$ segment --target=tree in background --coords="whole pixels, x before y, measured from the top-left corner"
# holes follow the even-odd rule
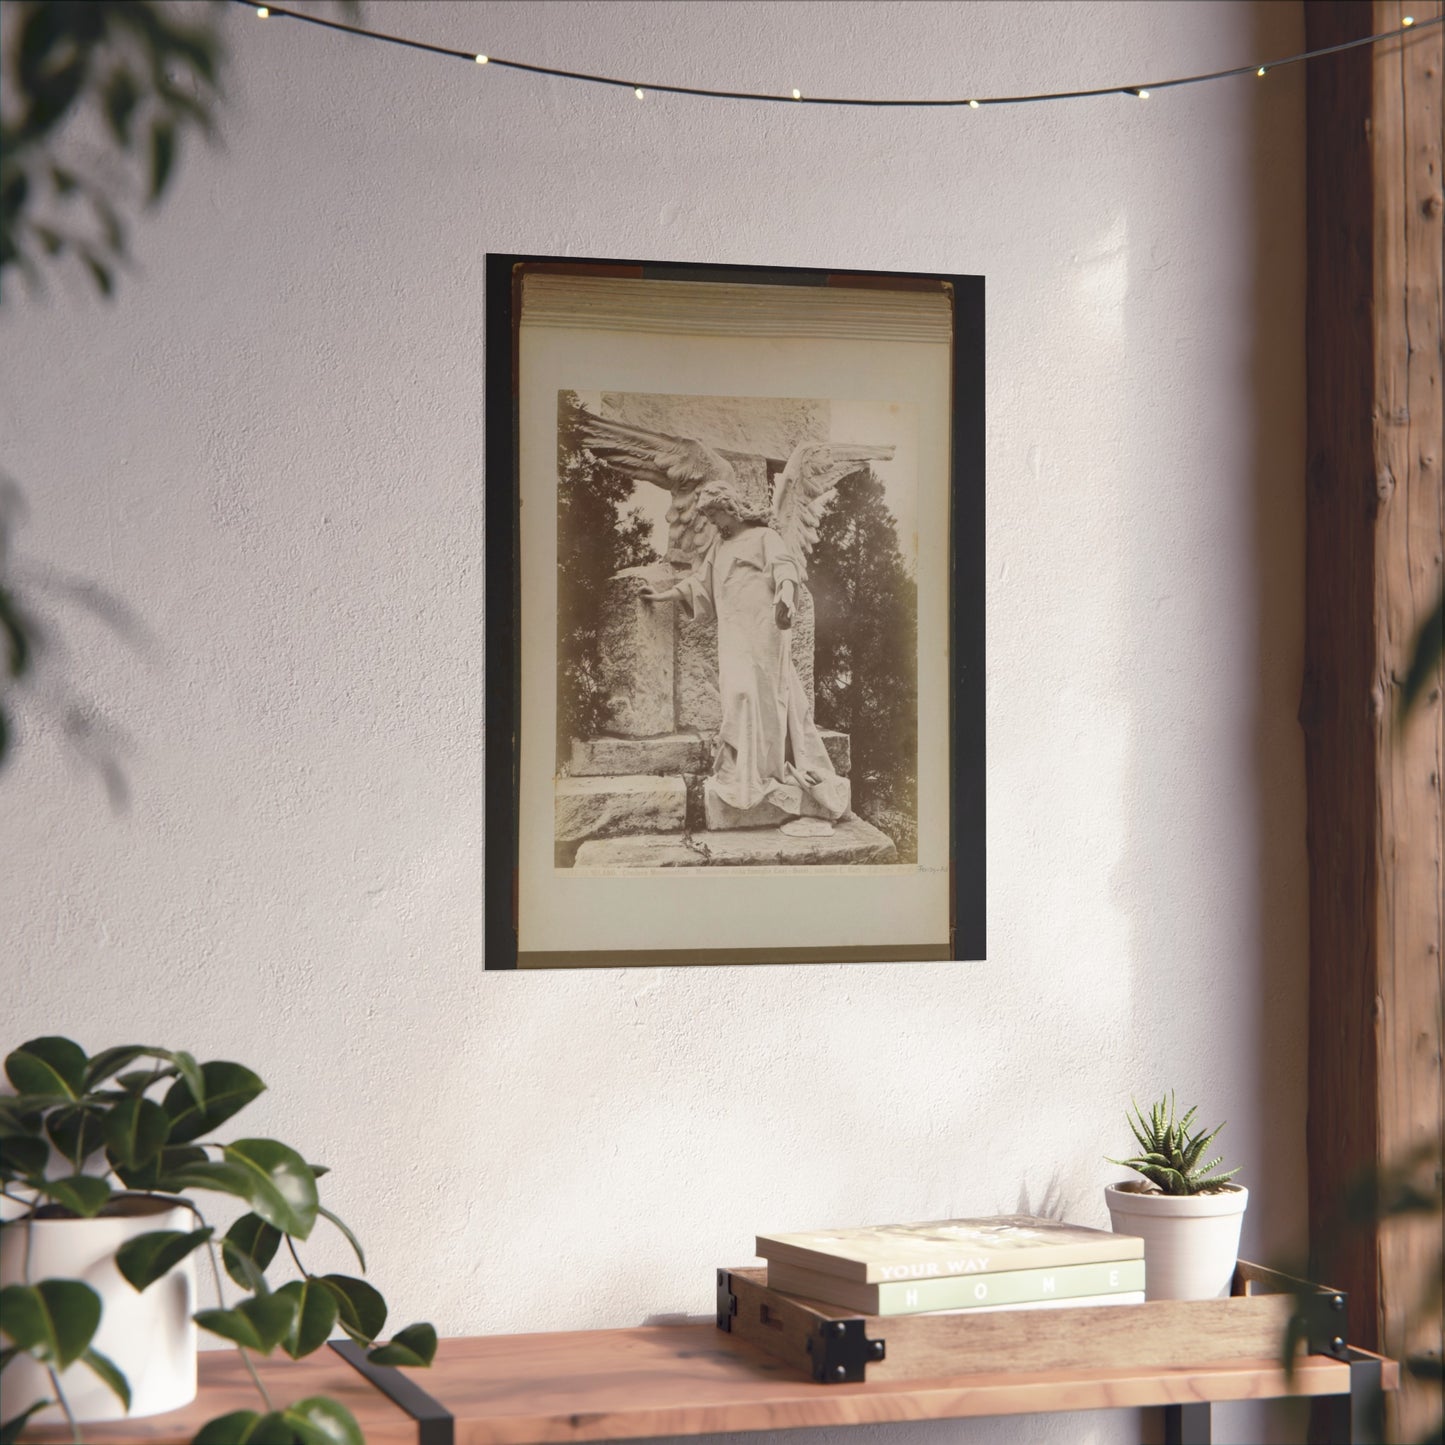
[[[809,567],[809,585],[815,601],[815,714],[820,726],[848,733],[851,739],[853,809],[893,838],[901,861],[917,861],[917,588],[903,561],[893,517],[886,504],[884,487],[870,468],[842,481],[832,506],[825,512]]]
[[[578,439],[583,408],[576,392],[562,391],[558,401],[558,681],[556,749],[559,768],[567,762],[572,739],[596,736],[603,730],[605,702],[600,666],[600,628],[606,583],[616,572],[661,561],[651,543],[652,525],[638,507],[627,508],[635,484],[613,468],[599,464]]]
[[[222,49],[215,24],[219,3],[177,7],[150,0],[8,0],[0,11],[0,55],[5,103],[0,112],[0,299],[20,274],[38,291],[51,271],[77,264],[104,298],[114,295],[117,267],[127,260],[127,211],[159,203],[169,184],[182,139],[189,131],[212,135]],[[25,510],[17,484],[0,475],[0,770],[12,752],[11,720],[22,685],[33,685],[42,659],[49,662],[45,704],[58,715],[61,733],[99,770],[115,805],[124,800],[124,783],[104,718],[64,683],[57,636],[45,634],[36,621],[42,592],[63,603],[80,603],[123,635],[135,635],[125,606],[89,582],[24,572],[12,540]]]

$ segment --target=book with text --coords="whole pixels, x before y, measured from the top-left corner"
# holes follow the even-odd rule
[[[1137,1237],[1031,1216],[1015,1215],[757,1236],[756,1252],[771,1263],[804,1268],[864,1284],[1060,1267],[1143,1257],[1143,1240]]]
[[[847,1281],[832,1275],[780,1263],[768,1265],[768,1287],[784,1292],[841,1306],[871,1315],[893,1315],[1055,1301],[1143,1291],[1146,1278],[1143,1258],[1042,1269],[1020,1269],[996,1273],[871,1283]]]

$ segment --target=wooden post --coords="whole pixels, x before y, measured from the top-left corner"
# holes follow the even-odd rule
[[[1307,304],[1308,432],[1305,673],[1300,713],[1306,744],[1311,955],[1308,1145],[1311,1236],[1318,1278],[1349,1291],[1352,1342],[1394,1357],[1442,1348],[1440,1309],[1421,1311],[1423,1290],[1439,1276],[1441,1220],[1340,1231],[1344,1187],[1363,1169],[1400,1160],[1417,1145],[1432,1145],[1437,1169],[1445,1139],[1442,1099],[1442,709],[1439,671],[1404,728],[1397,726],[1398,696],[1416,631],[1442,587],[1442,36],[1440,26],[1310,63],[1307,84],[1308,291]],[[1440,16],[1442,0],[1307,0],[1306,39],[1311,50]],[[1392,1438],[1418,1438],[1439,1415],[1439,1391],[1407,1385],[1393,1408]]]

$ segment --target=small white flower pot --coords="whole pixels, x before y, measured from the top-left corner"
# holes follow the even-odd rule
[[[1248,1190],[1233,1184],[1220,1191],[1186,1196],[1172,1196],[1152,1191],[1146,1183],[1130,1181],[1105,1187],[1113,1232],[1143,1237],[1145,1244],[1145,1287],[1147,1300],[1224,1298],[1229,1295],[1237,1260],[1243,1215],[1247,1206]]]
[[[193,1231],[197,1226],[192,1211],[166,1197],[136,1195],[115,1200],[116,1212],[89,1219],[67,1218],[11,1221],[0,1232],[0,1285],[36,1283],[47,1278],[78,1279],[91,1286],[102,1298],[102,1319],[91,1347],[109,1358],[127,1378],[133,1400],[129,1411],[89,1367],[77,1360],[60,1377],[68,1403],[80,1423],[146,1416],[177,1408],[191,1401],[197,1393],[197,1328],[192,1319],[196,1292],[193,1254],[143,1292],[136,1292],[115,1267],[114,1253],[127,1240],[155,1230]],[[27,1356],[19,1356],[0,1374],[0,1418],[11,1419],[39,1399],[55,1397],[45,1368]],[[49,1406],[32,1417],[34,1424],[64,1422],[57,1406]]]

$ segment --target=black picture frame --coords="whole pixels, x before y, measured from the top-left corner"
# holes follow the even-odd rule
[[[946,288],[953,306],[949,472],[949,892],[950,920],[947,957],[960,962],[986,958],[985,493],[985,278],[958,274],[776,268],[489,253],[486,259],[485,398],[486,425],[484,502],[486,531],[484,968],[496,972],[535,966],[519,960],[518,895],[521,756],[522,598],[518,416],[521,278],[539,271],[757,285]],[[673,963],[812,962],[887,959],[886,949],[857,955],[852,949],[701,949],[698,957],[584,954],[564,966]]]

